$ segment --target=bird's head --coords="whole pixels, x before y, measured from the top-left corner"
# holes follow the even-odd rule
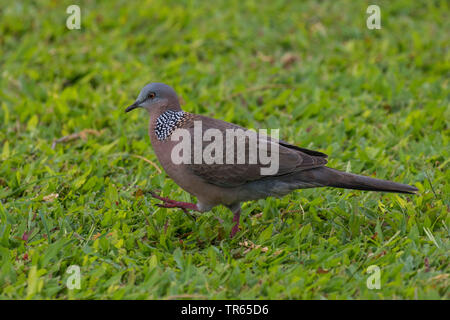
[[[149,83],[142,89],[134,103],[126,108],[125,113],[137,108],[143,108],[152,113],[154,112],[161,113],[167,110],[172,110],[177,111],[181,110],[178,98],[176,93],[173,88],[165,84],[161,83]]]

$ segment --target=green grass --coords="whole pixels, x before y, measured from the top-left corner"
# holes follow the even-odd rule
[[[449,299],[449,127],[449,5],[447,1],[275,1],[130,1],[77,1],[82,10],[82,30],[66,29],[66,7],[75,1],[30,1],[22,2],[0,1],[0,298],[115,299],[203,298],[220,299]],[[160,190],[162,195],[183,201],[195,200],[139,156],[157,162],[147,135],[147,122],[145,112],[123,113],[146,83],[159,81],[173,86],[185,101],[183,109],[255,128],[281,128],[281,137],[290,142],[329,154],[331,167],[416,185],[420,190],[417,196],[351,191],[327,188],[297,191],[284,198],[244,203],[241,228],[236,238],[229,240],[232,214],[223,207],[198,216],[196,223],[179,210],[160,209],[144,191]],[[366,29],[366,6],[376,3],[381,7],[382,30]],[[81,267],[81,289],[68,290],[66,269],[73,264]],[[366,287],[367,268],[373,264],[381,268],[381,288],[371,290]],[[51,147],[54,140],[88,128],[102,133]]]

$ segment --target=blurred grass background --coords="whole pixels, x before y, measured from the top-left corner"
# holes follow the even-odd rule
[[[158,1],[0,1],[0,298],[165,299],[183,298],[240,299],[449,299],[449,273],[449,88],[449,1]],[[282,199],[272,199],[244,204],[240,234],[233,240],[227,239],[232,225],[230,211],[219,207],[193,221],[180,210],[159,209],[145,191],[159,189],[164,196],[180,200],[194,200],[140,156],[156,163],[147,134],[147,121],[143,111],[125,115],[124,108],[134,101],[140,89],[148,82],[163,82],[173,86],[183,99],[185,111],[204,114],[252,128],[280,128],[282,139],[329,154],[331,167],[416,185],[420,195],[410,196],[329,189],[300,190]],[[81,9],[81,30],[66,29],[66,7],[77,3]],[[376,3],[381,9],[381,30],[366,29],[367,5]],[[366,285],[368,265],[381,267],[381,290],[369,290]],[[69,290],[66,286],[69,265],[81,266],[81,289]],[[82,132],[82,138],[52,146],[55,139]]]

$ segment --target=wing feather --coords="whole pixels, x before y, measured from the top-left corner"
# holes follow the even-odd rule
[[[226,187],[236,187],[254,181],[269,177],[267,174],[263,174],[261,169],[271,166],[266,162],[262,162],[259,156],[262,148],[266,148],[268,157],[273,155],[276,160],[276,147],[278,147],[278,170],[270,176],[279,176],[323,166],[327,163],[326,155],[320,152],[310,150],[291,145],[286,142],[261,135],[256,135],[257,143],[256,151],[258,156],[256,163],[249,163],[249,156],[251,149],[254,153],[255,149],[251,144],[255,141],[246,136],[241,138],[245,140],[245,163],[238,163],[238,157],[237,140],[235,140],[233,154],[233,163],[227,164],[226,154],[227,136],[225,132],[228,129],[240,129],[246,134],[248,134],[248,130],[239,126],[223,121],[194,114],[190,121],[186,122],[182,128],[189,130],[191,134],[191,150],[194,150],[194,142],[192,138],[194,135],[194,121],[201,121],[203,135],[207,129],[216,128],[222,133],[223,141],[222,157],[217,156],[223,160],[218,163],[206,164],[207,163],[194,164],[194,153],[191,154],[191,164],[186,165],[192,172],[210,184]],[[202,151],[215,140],[210,141],[202,141],[203,145]],[[215,156],[215,152],[210,153]]]

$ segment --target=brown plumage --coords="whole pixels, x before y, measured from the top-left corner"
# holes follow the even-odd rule
[[[258,134],[254,137],[258,141],[257,150],[267,147],[270,156],[274,151],[273,146],[277,146],[279,165],[276,173],[268,175],[262,174],[261,169],[269,167],[258,159],[255,163],[237,163],[239,151],[235,145],[234,152],[233,163],[226,165],[227,151],[225,147],[227,140],[226,129],[241,130],[241,134],[248,133],[247,129],[224,121],[182,111],[175,91],[169,86],[159,83],[151,83],[143,88],[135,103],[127,108],[126,113],[138,107],[145,108],[150,114],[149,134],[152,145],[160,163],[168,175],[182,188],[197,198],[197,204],[179,202],[153,194],[157,198],[163,201],[162,207],[198,210],[202,212],[207,211],[218,205],[225,205],[233,211],[235,225],[232,230],[231,236],[235,235],[238,230],[241,202],[260,199],[270,196],[281,197],[297,189],[319,187],[332,187],[362,190],[407,193],[414,193],[418,190],[412,186],[339,171],[325,166],[327,162],[325,154],[295,146],[283,141]],[[213,154],[224,161],[213,163],[195,163],[195,145],[192,137],[190,142],[192,150],[189,163],[175,164],[171,153],[179,141],[171,140],[183,129],[190,133],[190,137],[194,136],[196,123],[201,123],[202,137],[207,129],[216,129],[223,134],[223,148],[215,150]],[[245,137],[245,152],[247,161],[252,147],[250,137]],[[202,141],[199,150],[203,151],[211,142]]]

